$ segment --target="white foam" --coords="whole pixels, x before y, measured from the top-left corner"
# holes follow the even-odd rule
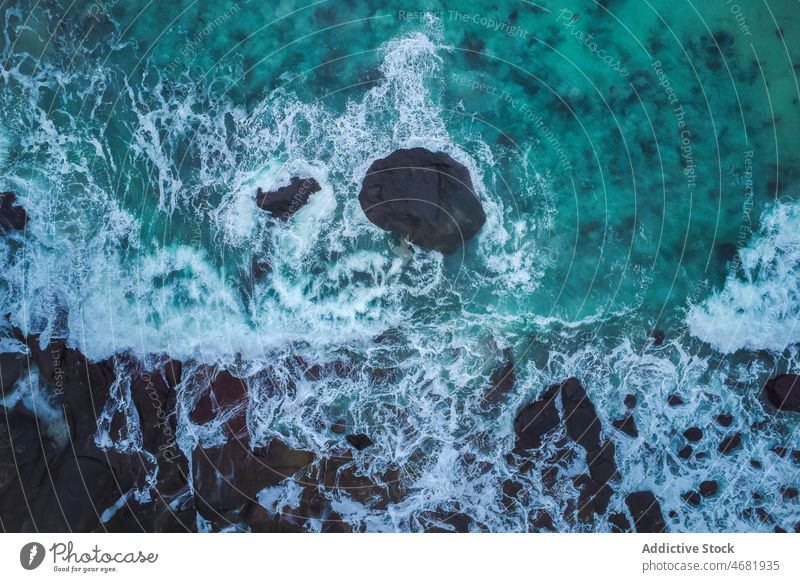
[[[800,202],[776,203],[764,214],[760,231],[740,253],[741,264],[737,270],[729,274],[722,289],[701,303],[691,308],[687,320],[691,333],[726,354],[740,349],[782,351],[800,341],[800,218]]]

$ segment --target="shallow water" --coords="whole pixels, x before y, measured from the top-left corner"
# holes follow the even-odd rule
[[[608,529],[604,518],[583,526],[562,517],[572,482],[544,492],[539,467],[521,477],[527,496],[509,509],[503,505],[499,485],[515,471],[503,459],[513,446],[513,419],[519,407],[570,375],[581,378],[616,449],[622,481],[610,506],[618,510],[627,491],[654,490],[672,531],[771,531],[774,526],[742,516],[756,489],[776,523],[789,530],[800,518],[800,505],[780,500],[780,486],[798,482],[798,466],[769,452],[775,446],[800,448],[796,414],[774,414],[756,397],[764,381],[776,372],[797,372],[800,258],[798,183],[798,16],[791,0],[758,5],[653,1],[471,3],[458,9],[436,2],[242,2],[144,2],[8,4],[0,12],[3,68],[0,72],[0,190],[16,191],[31,219],[25,232],[6,235],[0,244],[0,305],[11,326],[47,340],[64,337],[94,361],[127,351],[145,360],[161,355],[224,367],[249,380],[248,429],[255,444],[275,436],[323,455],[339,442],[327,427],[339,416],[376,443],[355,462],[371,476],[398,465],[410,494],[389,512],[368,508],[339,493],[333,508],[354,525],[372,530],[419,529],[417,517],[426,510],[457,508],[492,530],[524,530],[536,509],[549,508],[558,529]],[[468,168],[489,219],[478,237],[452,256],[402,247],[398,239],[368,223],[357,201],[361,180],[373,160],[412,145],[446,152]],[[255,190],[286,184],[293,175],[313,176],[323,187],[288,223],[275,222],[255,206]],[[496,415],[480,412],[491,374],[511,353],[518,367],[515,389]],[[311,380],[284,362],[297,355],[309,364],[346,360],[355,372]],[[637,394],[639,438],[633,440],[612,428],[626,394]],[[677,455],[687,426],[703,427],[705,459],[682,461]],[[197,427],[179,417],[181,447],[223,438],[220,427]],[[710,477],[720,481],[720,496],[693,509],[680,495]],[[264,504],[292,509],[298,494],[292,482],[261,495]],[[743,432],[743,447],[731,456],[716,453],[718,441],[735,429]],[[722,411],[735,415],[735,426],[723,430],[712,419]],[[196,390],[190,373],[178,390],[189,400]],[[253,264],[269,263],[269,277],[255,277]],[[687,406],[667,407],[670,393],[680,394]],[[576,476],[586,469],[577,461],[565,472]],[[654,329],[665,333],[661,346],[649,338]]]

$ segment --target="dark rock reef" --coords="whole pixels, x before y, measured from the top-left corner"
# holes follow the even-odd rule
[[[549,387],[540,399],[527,405],[520,410],[515,420],[516,452],[539,449],[547,436],[562,424],[569,439],[584,449],[589,475],[580,475],[573,479],[573,484],[580,492],[577,510],[579,519],[584,522],[592,521],[592,514],[600,515],[605,514],[614,491],[609,483],[619,478],[615,458],[615,447],[612,442],[601,438],[601,424],[594,406],[579,380],[571,377],[561,384]],[[563,424],[559,414],[557,401],[559,397],[564,416]]]
[[[414,244],[450,255],[478,233],[486,220],[485,212],[475,192],[468,170],[445,153],[428,151],[422,148],[397,150],[385,158],[377,160],[371,165],[365,178],[359,196],[360,205],[370,222],[383,229],[402,235]]]
[[[776,409],[788,411],[800,412],[800,375],[790,374],[783,374],[772,379],[767,382],[764,389],[768,400]]]
[[[307,203],[311,195],[321,190],[320,186],[314,178],[306,178],[292,177],[290,184],[273,191],[265,192],[259,187],[256,197],[256,202],[259,208],[268,212],[276,218],[283,220],[287,220]]]
[[[633,524],[634,528],[637,533],[661,533],[667,531],[660,504],[651,491],[641,491],[628,494],[625,498],[625,502],[633,519]]]
[[[23,208],[18,204],[16,195],[11,192],[0,192],[0,234],[16,230],[24,230],[28,219],[27,214]]]

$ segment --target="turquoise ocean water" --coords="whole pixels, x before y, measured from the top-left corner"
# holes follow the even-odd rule
[[[30,218],[27,229],[0,240],[0,302],[6,325],[49,338],[65,337],[93,360],[127,352],[153,362],[164,356],[223,367],[249,380],[248,428],[255,443],[275,436],[324,456],[336,443],[329,424],[340,417],[377,443],[355,461],[366,475],[398,466],[411,493],[388,513],[339,497],[334,508],[346,519],[368,530],[413,530],[415,515],[440,507],[455,508],[496,531],[524,531],[537,508],[548,508],[559,529],[606,529],[605,521],[579,526],[562,517],[573,484],[544,494],[538,467],[521,477],[527,494],[510,508],[503,504],[499,486],[512,472],[504,457],[513,448],[513,416],[548,385],[574,375],[582,380],[617,451],[622,492],[653,489],[674,531],[771,531],[776,523],[789,530],[800,518],[800,504],[781,500],[780,487],[799,481],[797,465],[770,452],[776,446],[800,448],[797,418],[767,410],[757,393],[773,372],[797,372],[800,335],[800,128],[798,79],[800,18],[795,0],[757,2],[662,0],[440,2],[250,1],[5,2],[0,10],[0,189],[16,192]],[[373,160],[412,145],[446,152],[468,167],[488,217],[481,234],[452,256],[412,248],[368,223],[357,201],[361,181]],[[256,208],[254,191],[284,185],[294,175],[314,177],[323,187],[291,221],[278,223]],[[517,363],[515,389],[501,410],[485,415],[480,406],[492,372],[510,357]],[[311,364],[345,360],[356,372],[312,381],[284,363],[296,355]],[[733,414],[744,445],[732,455],[719,456],[715,446],[728,431],[712,421],[721,411]],[[720,496],[690,509],[680,495],[708,477],[721,481]],[[636,394],[639,437],[633,440],[610,427],[623,414],[625,394]],[[702,426],[704,458],[684,461],[676,455],[688,426]],[[220,437],[181,418],[182,447]],[[756,490],[775,523],[747,517]],[[264,499],[291,507],[292,484],[265,493]],[[666,406],[672,392],[687,402],[682,408]],[[189,379],[179,388],[185,397],[198,389]],[[269,276],[257,277],[253,265],[269,265]]]

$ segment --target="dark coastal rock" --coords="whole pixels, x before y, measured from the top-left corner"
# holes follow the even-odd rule
[[[632,394],[629,394],[624,397],[624,403],[627,408],[631,409],[635,408],[637,404],[637,400],[636,396]]]
[[[490,376],[490,386],[485,398],[486,403],[492,405],[496,405],[503,401],[506,395],[513,390],[516,378],[514,363],[510,358],[504,366],[495,369]]]
[[[574,485],[580,492],[578,501],[577,514],[579,520],[589,524],[593,519],[593,514],[604,515],[614,491],[608,483],[618,477],[615,459],[615,447],[612,441],[601,442],[601,425],[594,406],[580,381],[575,378],[569,378],[560,385],[553,386],[546,393],[555,395],[560,394],[566,432],[570,439],[582,447],[586,452],[586,461],[590,475],[581,475],[574,479]]]
[[[738,433],[734,433],[721,441],[718,447],[718,451],[723,454],[730,454],[741,446],[741,435]]]
[[[601,425],[593,404],[578,379],[570,378],[562,383],[551,386],[544,392],[541,399],[529,404],[519,412],[515,421],[515,429],[517,436],[516,450],[535,449],[541,446],[544,435],[557,428],[560,423],[557,400],[560,396],[567,437],[585,450],[588,473],[573,478],[573,484],[579,492],[578,501],[570,500],[570,506],[564,514],[571,520],[575,515],[582,523],[591,523],[596,515],[604,515],[614,491],[608,482],[618,478],[614,443],[609,440],[601,442]],[[575,454],[566,438],[556,443],[557,451],[551,465],[542,471],[542,480],[546,488],[553,488],[557,481],[559,463],[569,462],[569,458]]]
[[[631,531],[631,526],[626,516],[622,513],[611,513],[608,517],[608,522],[612,533],[627,533]]]
[[[717,495],[718,491],[718,485],[717,481],[713,480],[707,480],[700,483],[699,489],[700,493],[703,497],[712,497]]]
[[[371,165],[365,178],[359,196],[360,205],[370,222],[383,229],[402,235],[414,244],[450,255],[479,232],[486,219],[486,215],[475,192],[468,170],[445,153],[428,151],[422,148],[397,150],[385,158],[377,160]]]
[[[278,219],[285,220],[289,218],[307,203],[311,195],[321,190],[320,186],[314,178],[306,178],[292,177],[290,184],[273,191],[265,192],[259,188],[256,197],[256,202],[259,208],[268,212]]]
[[[139,416],[143,448],[155,455],[158,466],[157,488],[162,498],[171,498],[179,495],[187,485],[189,479],[188,472],[188,462],[177,443],[176,397],[175,388],[180,383],[182,365],[179,361],[169,360],[159,369],[135,375],[131,382],[131,397]]]
[[[454,511],[443,509],[438,509],[434,511],[424,511],[414,519],[417,525],[414,529],[427,533],[465,533],[475,531],[485,531],[486,527],[468,515],[460,511],[460,507],[456,503],[457,509]]]
[[[78,454],[85,453],[97,428],[97,417],[108,398],[110,388],[116,377],[113,359],[96,362],[90,362],[78,351],[67,347],[64,340],[53,340],[44,348],[40,347],[39,338],[31,336],[25,340],[31,354],[31,360],[39,367],[40,377],[50,385],[58,402],[65,412],[73,448]]]
[[[684,400],[678,395],[673,393],[668,396],[667,402],[669,406],[674,407],[681,406],[685,404]]]
[[[27,369],[27,355],[19,353],[0,353],[0,394],[5,394],[9,393],[17,381]]]
[[[768,381],[764,389],[770,403],[779,410],[792,411],[796,412],[800,411],[800,376],[793,374],[782,374]]]
[[[666,526],[659,503],[651,491],[641,491],[628,494],[625,498],[625,502],[633,518],[633,525],[637,533],[661,533],[666,531]]]
[[[623,418],[618,420],[612,421],[612,425],[617,429],[631,437],[635,438],[638,437],[638,430],[636,424],[632,415],[627,415]]]
[[[594,407],[581,383],[576,378],[570,378],[561,385],[561,395],[564,414],[564,421],[568,434],[572,440],[579,444],[588,451],[599,447],[601,426]]]
[[[100,513],[107,507],[114,503],[123,493],[110,466],[106,463],[93,458],[68,455],[55,467],[52,494],[38,496],[33,512],[36,517],[36,527],[43,531],[56,532],[90,532],[100,527]]]
[[[784,447],[778,446],[770,450],[783,459],[787,458],[791,459],[794,464],[800,464],[800,450],[795,450]]]
[[[374,475],[368,475],[358,472],[350,452],[339,456],[321,459],[318,467],[313,470],[308,481],[317,484],[319,489],[335,492],[336,496],[345,495],[364,505],[377,509],[385,509],[390,504],[400,502],[405,491],[401,474],[398,468],[389,469],[382,474]],[[320,500],[319,508],[324,512],[327,501]]]
[[[39,494],[48,484],[49,467],[63,450],[43,436],[43,429],[35,417],[27,411],[17,406],[10,410],[6,409],[0,412],[0,516],[2,516],[2,530],[7,532],[34,531],[35,527],[31,520],[36,521],[36,516],[32,516],[28,509]]]
[[[591,478],[598,483],[605,484],[611,480],[618,478],[615,460],[615,447],[612,441],[606,441],[603,445],[597,448],[587,451],[587,463]]]
[[[696,427],[691,427],[682,433],[686,439],[691,442],[696,442],[701,440],[703,436],[703,432],[700,428]]]
[[[554,401],[555,395],[551,394],[543,399],[532,402],[521,409],[517,415],[514,424],[516,436],[516,449],[537,449],[541,446],[543,437],[558,426],[560,422],[560,417]]]
[[[546,510],[538,510],[530,516],[528,521],[529,531],[538,532],[557,532],[551,516]]]
[[[510,479],[505,479],[501,485],[501,489],[503,496],[502,501],[507,510],[510,511],[520,499],[521,494],[524,492],[524,487],[520,482]]]
[[[273,439],[265,446],[251,450],[246,444],[235,438],[231,438],[223,446],[206,449],[198,446],[194,451],[192,464],[195,499],[199,511],[206,519],[224,527],[231,521],[241,517],[240,513],[254,500],[257,493],[266,487],[273,486],[305,469],[315,458],[312,452],[293,449],[278,439]]]
[[[665,335],[662,330],[655,330],[651,333],[651,337],[653,340],[653,346],[660,346],[664,343]]]
[[[786,500],[790,500],[794,499],[798,497],[798,488],[791,486],[781,487],[781,493],[782,497]]]
[[[761,524],[771,525],[774,524],[774,520],[773,516],[769,513],[762,507],[754,507],[756,508],[749,507],[751,508],[746,508],[743,512],[744,517],[754,520]]]
[[[295,519],[293,515],[287,515],[270,511],[266,509],[258,503],[251,503],[244,513],[244,521],[252,533],[301,533],[305,531],[300,521]]]
[[[693,448],[689,445],[685,445],[685,446],[681,448],[678,452],[678,456],[682,459],[688,459],[692,456]]]
[[[201,425],[211,421],[224,411],[238,410],[239,414],[235,414],[226,424],[227,433],[234,437],[246,438],[246,418],[244,412],[247,405],[248,396],[247,387],[244,381],[224,370],[215,375],[211,369],[206,369],[199,374],[205,375],[205,380],[209,382],[207,390],[202,393],[189,415],[190,420],[194,423]]]
[[[374,444],[372,440],[366,435],[361,433],[356,433],[358,434],[348,435],[346,438],[349,444],[359,451],[363,450],[370,446]]]
[[[715,417],[716,422],[721,426],[728,427],[732,425],[734,418],[731,414],[723,413]]]
[[[693,506],[699,506],[702,500],[700,494],[694,491],[689,491],[691,492],[686,492],[681,495],[681,498],[687,503]]]
[[[331,431],[335,434],[340,435],[345,433],[347,429],[347,424],[345,420],[341,419],[338,419],[331,424]]]
[[[574,485],[580,492],[578,503],[578,519],[584,523],[590,523],[594,520],[594,515],[603,515],[607,510],[610,499],[614,492],[612,488],[606,483],[597,481],[586,475],[580,475],[574,481]]]
[[[6,233],[15,230],[24,230],[27,224],[28,216],[22,206],[18,205],[16,195],[11,192],[2,192],[0,195],[0,234]]]

